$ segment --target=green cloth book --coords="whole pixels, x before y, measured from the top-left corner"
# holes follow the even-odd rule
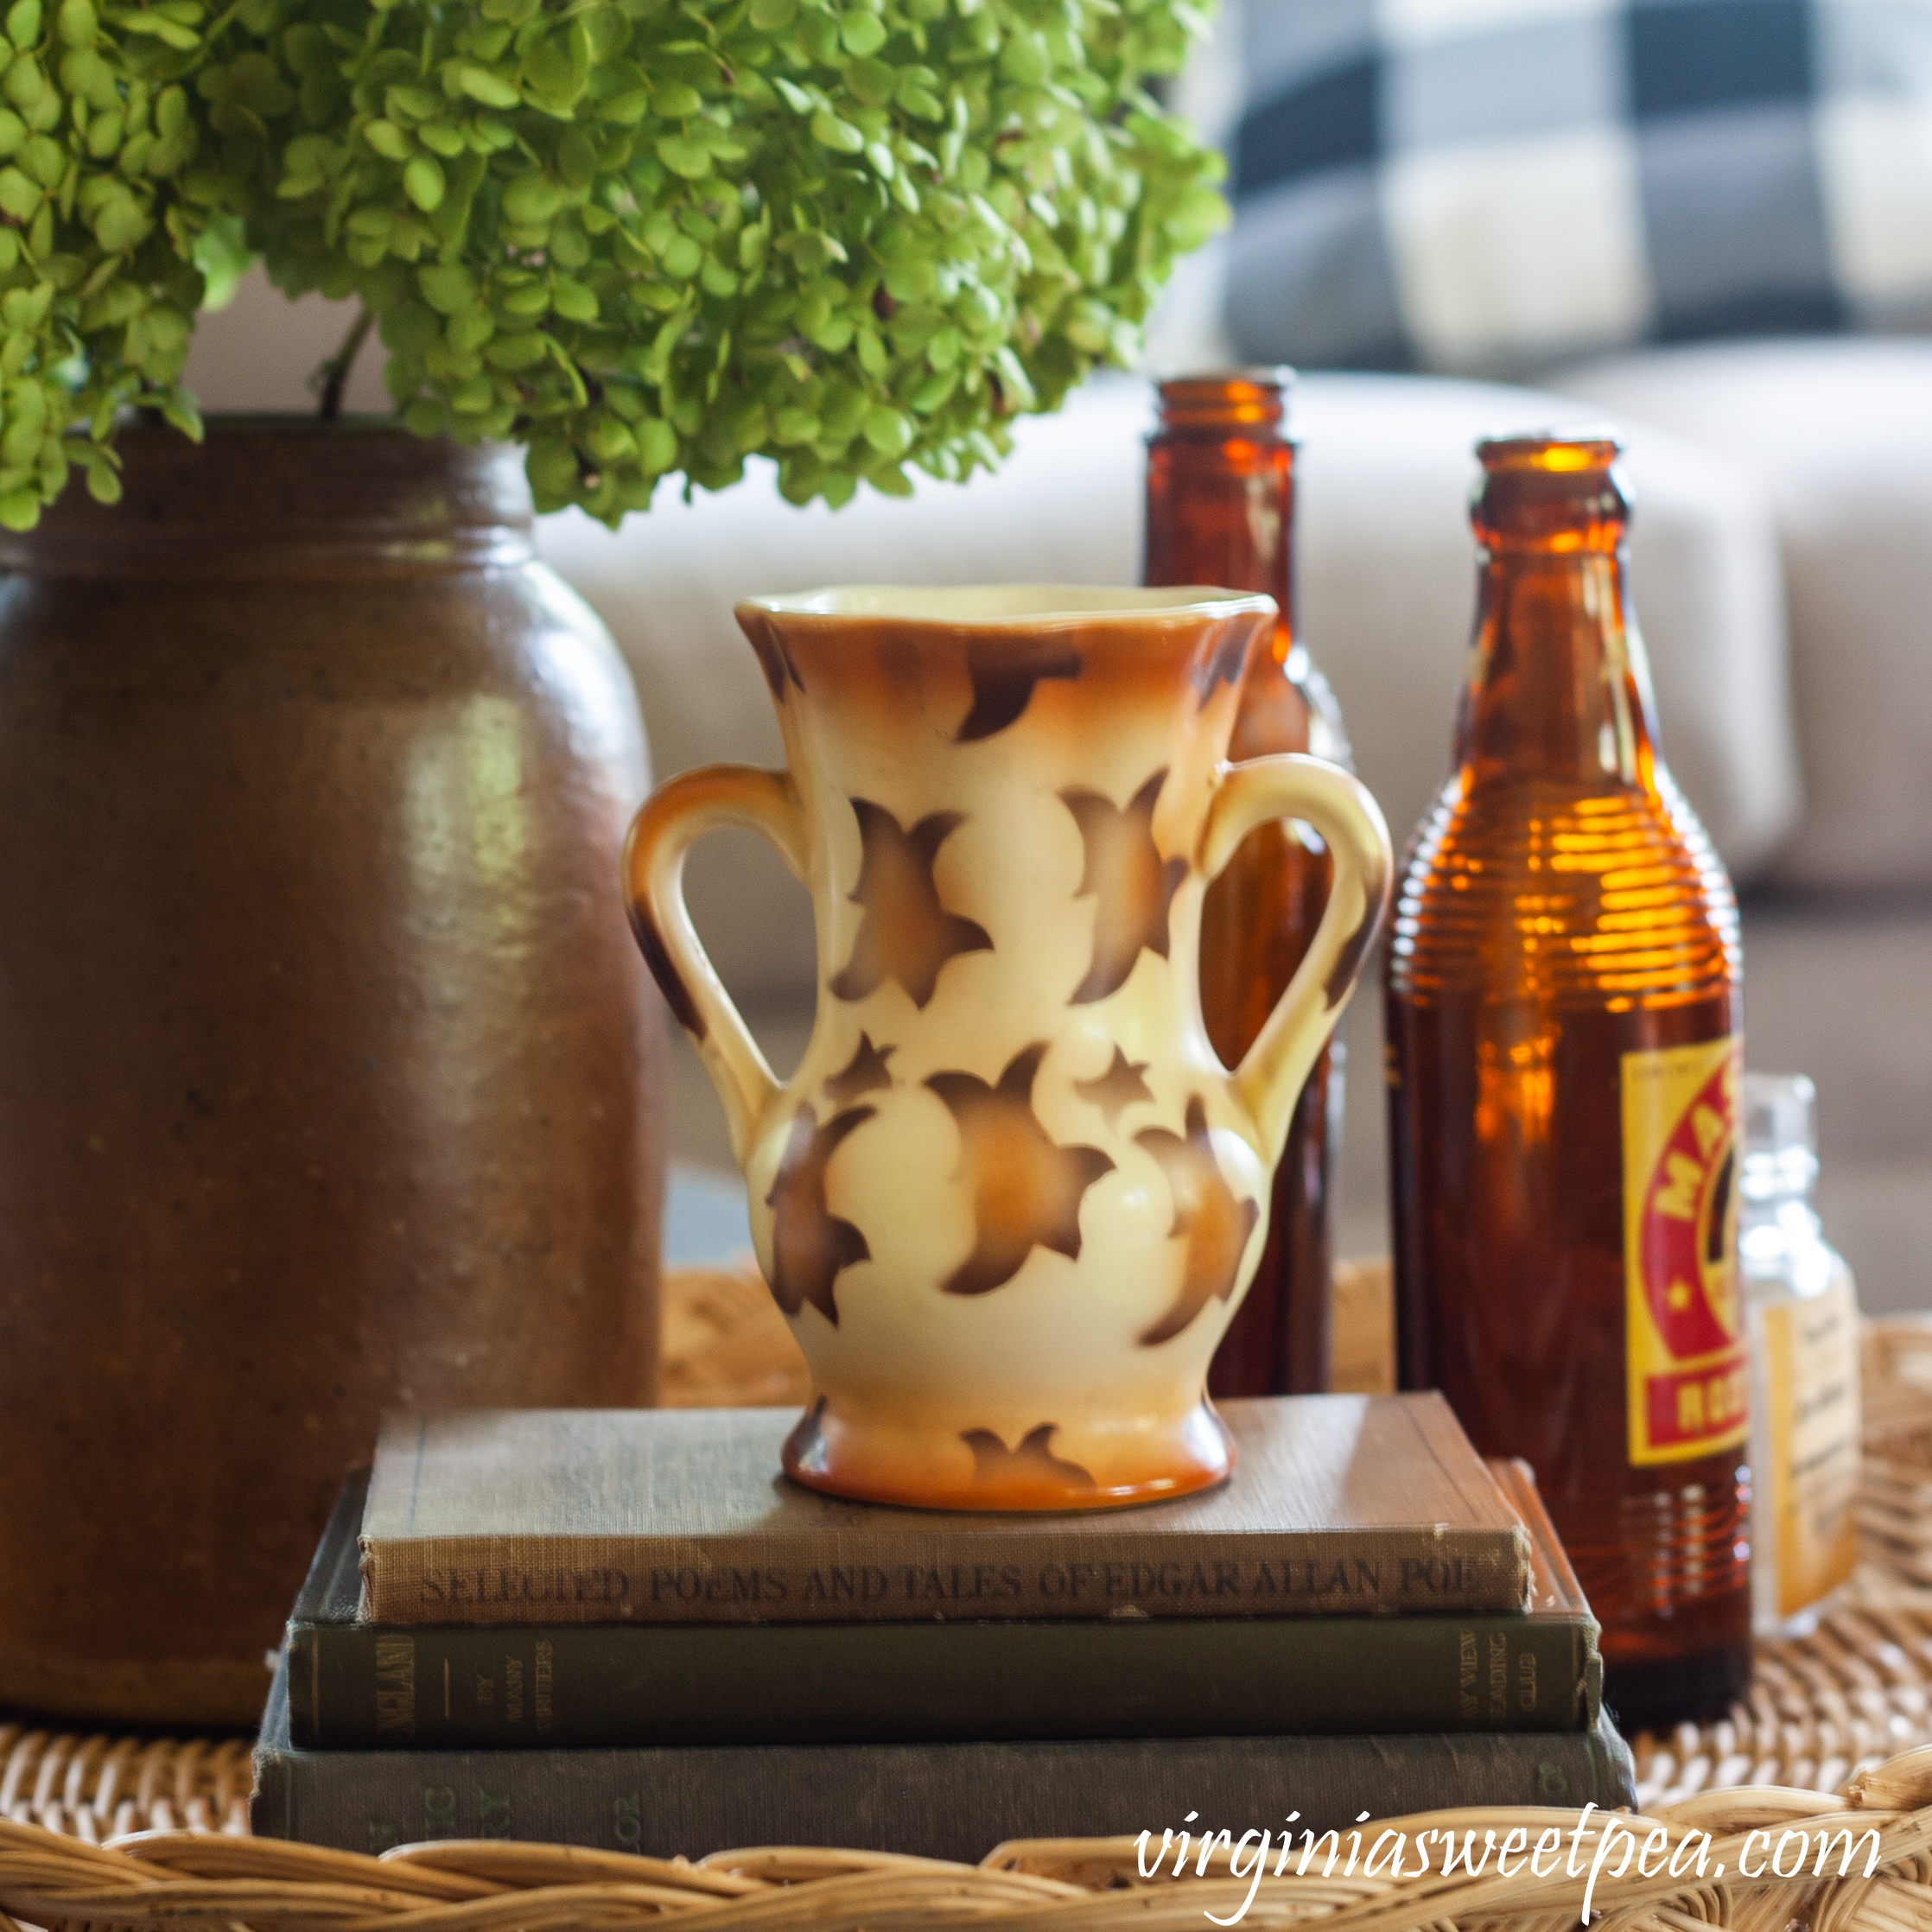
[[[1239,1459],[1233,1479],[1214,1490],[1173,1501],[1074,1515],[1008,1516],[910,1509],[836,1499],[792,1484],[779,1474],[781,1446],[796,1417],[784,1410],[498,1411],[384,1419],[360,1539],[364,1617],[380,1624],[841,1622],[963,1617],[1209,1617],[1521,1610],[1528,1587],[1528,1541],[1514,1510],[1439,1394],[1262,1398],[1220,1405]]]
[[[750,1845],[833,1846],[975,1861],[1010,1838],[1113,1836],[1166,1828],[1251,1830],[1300,1831],[1348,1830],[1363,1812],[1375,1819],[1464,1806],[1635,1806],[1632,1758],[1606,1713],[1586,1732],[1384,1737],[1143,1738],[1072,1741],[532,1750],[299,1751],[289,1739],[286,1665],[276,1675],[256,1756],[251,1823],[256,1834],[372,1853],[423,1840],[503,1837],[690,1858]]]
[[[1597,1628],[1522,1464],[1490,1465],[1531,1536],[1531,1608],[1526,1612],[1389,1617],[1204,1618],[655,1624],[382,1625],[358,1622],[357,1541],[367,1477],[346,1484],[288,1629],[289,1726],[301,1749],[876,1743],[1045,1738],[1588,1730],[1597,1719],[1601,1680]]]

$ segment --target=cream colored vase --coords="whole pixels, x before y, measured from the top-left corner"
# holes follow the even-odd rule
[[[979,1509],[1084,1509],[1179,1494],[1223,1478],[1233,1452],[1204,1391],[1208,1364],[1262,1252],[1273,1168],[1303,1080],[1339,1017],[1384,909],[1391,855],[1381,812],[1354,778],[1306,757],[1223,763],[1245,663],[1275,614],[1270,599],[1209,589],[1119,591],[1037,586],[927,591],[861,587],[744,602],[735,613],[759,657],[779,715],[788,771],[710,766],[663,785],[634,823],[626,865],[632,921],[645,956],[716,1084],[747,1184],[758,1258],[812,1369],[815,1400],[787,1444],[784,1466],[797,1480],[852,1497]],[[819,954],[817,1024],[798,1072],[780,1086],[714,973],[683,906],[681,868],[692,842],[720,825],[751,826],[770,838],[813,897]],[[1250,828],[1289,816],[1315,826],[1335,860],[1328,907],[1306,959],[1241,1066],[1223,1070],[1204,1032],[1196,967],[1202,892]]]

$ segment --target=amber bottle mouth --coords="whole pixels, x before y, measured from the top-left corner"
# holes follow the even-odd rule
[[[1619,464],[1623,447],[1613,432],[1594,426],[1586,429],[1490,437],[1478,442],[1475,453],[1483,470],[1471,493],[1471,518],[1484,551],[1528,550],[1559,553],[1574,550],[1614,551],[1621,542],[1630,511],[1630,497]]]
[[[1255,365],[1236,368],[1184,372],[1162,376],[1156,383],[1161,429],[1280,429],[1295,372],[1286,365]]]
[[[1495,472],[1526,470],[1567,475],[1609,467],[1623,453],[1623,444],[1607,426],[1593,425],[1486,438],[1477,442],[1475,454],[1485,470]]]

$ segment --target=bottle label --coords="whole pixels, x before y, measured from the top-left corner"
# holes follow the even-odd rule
[[[1860,1408],[1856,1301],[1849,1271],[1841,1268],[1824,1293],[1770,1305],[1763,1309],[1770,1467],[1764,1473],[1770,1531],[1776,1550],[1778,1617],[1793,1617],[1827,1594],[1848,1576],[1855,1562],[1857,1541],[1853,1508],[1859,1471]]]
[[[1742,1042],[1733,1035],[1697,1045],[1625,1053],[1621,1070],[1626,1269],[1626,1344],[1629,1461],[1635,1465],[1668,1464],[1710,1455],[1742,1443],[1746,1432],[1748,1370],[1738,1293],[1735,1130]]]

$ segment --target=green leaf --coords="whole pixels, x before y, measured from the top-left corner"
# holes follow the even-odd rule
[[[468,272],[459,264],[428,266],[417,270],[417,282],[425,300],[438,312],[449,315],[468,308],[475,298],[475,286]]]
[[[204,428],[200,416],[192,399],[178,390],[170,388],[162,404],[163,416],[168,423],[198,444],[203,440]]]
[[[193,51],[200,45],[200,36],[188,27],[168,16],[159,8],[142,5],[121,10],[114,23],[120,31],[155,38],[177,51]]]
[[[1006,390],[1010,406],[1024,410],[1033,406],[1036,399],[1033,384],[1014,351],[1009,346],[1003,345],[995,352],[994,361]]]
[[[61,145],[46,135],[35,135],[29,138],[20,156],[20,165],[42,188],[51,192],[59,187],[67,167],[67,156]]]
[[[1023,29],[1010,35],[1001,53],[1000,71],[1003,77],[1026,87],[1037,87],[1045,81],[1052,71],[1051,60],[1041,36],[1037,33]]]
[[[639,467],[648,474],[659,474],[672,467],[677,458],[677,437],[671,424],[661,419],[646,417],[633,426],[633,434]]]
[[[521,96],[517,88],[484,69],[471,66],[461,66],[455,72],[455,84],[462,93],[486,106],[501,109],[513,108],[521,105]]]
[[[566,50],[552,41],[534,48],[523,63],[522,74],[525,86],[535,93],[548,97],[553,106],[568,107],[582,91],[587,69],[579,67]]]
[[[407,131],[388,119],[378,118],[366,123],[362,130],[363,138],[369,147],[385,159],[396,162],[404,162],[414,151],[414,144]]]
[[[1167,217],[1174,251],[1185,253],[1230,226],[1232,215],[1225,198],[1216,189],[1204,186],[1193,189]]]
[[[674,174],[684,179],[701,179],[712,173],[713,159],[709,147],[702,142],[677,136],[665,136],[655,143],[655,151],[658,159]]]
[[[887,35],[885,25],[875,13],[855,9],[845,13],[840,22],[839,38],[847,53],[861,59],[875,53],[885,44]]]
[[[607,99],[599,103],[596,111],[601,119],[620,126],[632,126],[643,119],[651,110],[651,96],[648,89],[638,88]]]
[[[24,112],[29,112],[41,99],[48,89],[45,76],[37,61],[31,55],[16,55],[7,67],[3,79],[0,83],[8,99]]]
[[[395,84],[385,90],[384,104],[389,118],[407,122],[435,121],[442,116],[445,105],[443,98],[426,87]]]
[[[432,212],[441,206],[446,191],[443,171],[435,160],[426,155],[418,155],[408,162],[404,172],[404,190],[414,205],[425,212]]]
[[[538,331],[532,330],[518,334],[498,334],[483,351],[485,361],[493,367],[512,371],[529,368],[544,360],[550,352],[546,338]]]
[[[897,459],[912,445],[915,432],[912,419],[890,406],[880,403],[868,410],[862,423],[862,432],[867,443],[882,454]]]
[[[569,277],[558,276],[552,283],[551,304],[556,313],[569,320],[582,322],[594,321],[599,313],[599,307],[595,296],[587,286]]]
[[[42,198],[42,190],[17,168],[10,167],[0,170],[0,212],[16,222],[28,220],[40,207]]]
[[[542,227],[563,207],[567,197],[564,187],[540,173],[530,173],[519,176],[504,190],[503,206],[505,217],[522,227]]]
[[[0,493],[0,524],[16,532],[25,532],[37,526],[42,505],[39,493],[30,488],[16,487]]]
[[[149,217],[130,195],[124,194],[108,200],[96,216],[92,225],[94,233],[102,248],[111,253],[129,250],[145,238],[153,226]]]
[[[855,155],[862,151],[866,144],[865,137],[859,128],[827,109],[822,109],[813,115],[810,124],[811,137],[820,144],[836,152]]]

